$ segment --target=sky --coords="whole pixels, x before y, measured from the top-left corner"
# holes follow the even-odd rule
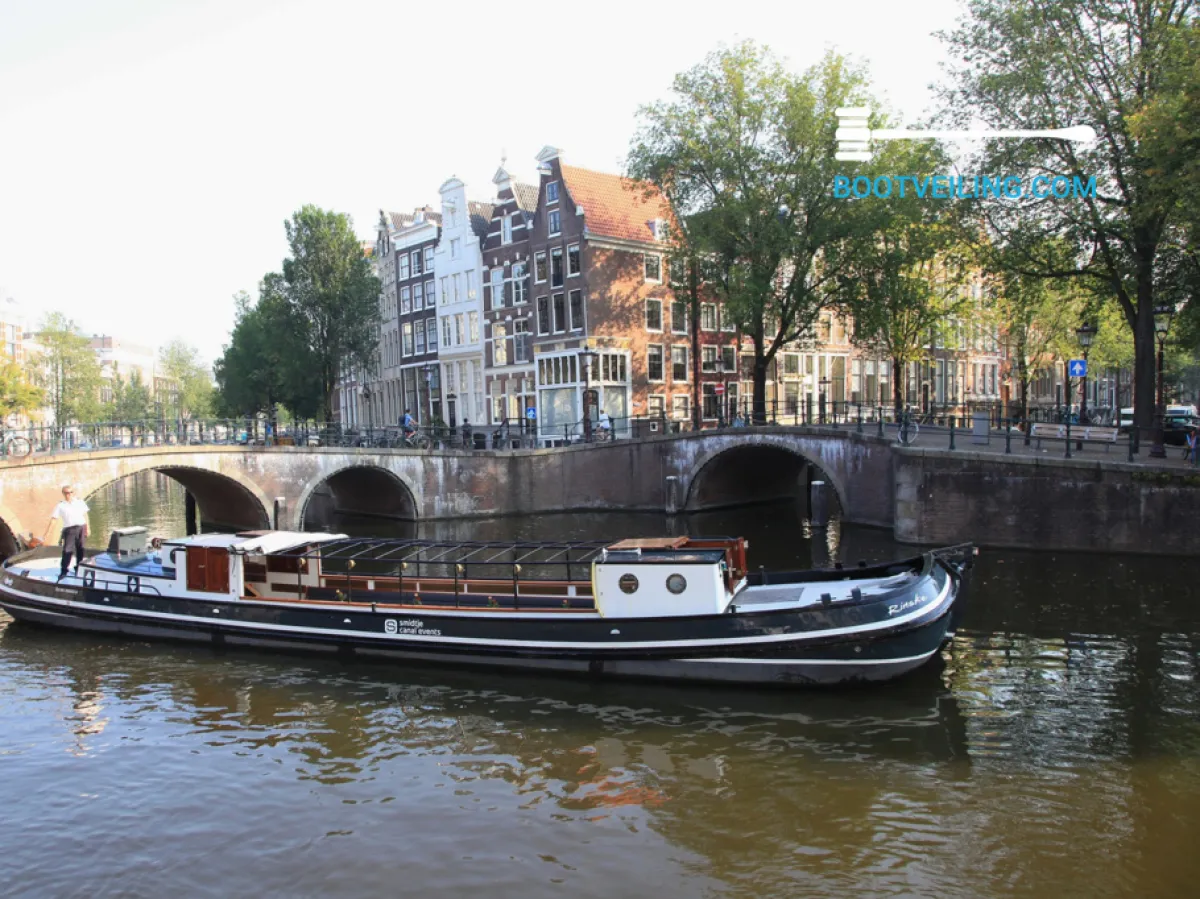
[[[0,0],[0,290],[17,300],[35,324],[46,312],[61,311],[85,330],[153,347],[181,337],[210,361],[220,355],[233,325],[235,292],[255,294],[262,275],[279,269],[287,251],[283,222],[306,203],[350,214],[361,237],[372,240],[379,211],[438,204],[438,186],[452,175],[466,180],[471,198],[488,200],[503,153],[513,174],[532,181],[536,154],[546,145],[558,146],[569,164],[619,173],[642,106],[667,97],[674,75],[700,63],[708,53],[742,39],[759,40],[799,72],[832,48],[869,65],[876,92],[908,124],[929,108],[944,52],[933,31],[951,27],[959,12],[957,0],[827,2],[774,0],[715,4],[612,0],[597,4],[436,2],[360,4],[344,0]]]

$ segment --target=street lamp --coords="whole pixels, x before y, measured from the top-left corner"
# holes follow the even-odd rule
[[[819,417],[821,425],[825,423],[826,409],[826,398],[828,386],[831,384],[831,380],[827,378],[821,378],[819,381]]]
[[[1156,418],[1153,445],[1148,455],[1153,458],[1167,458],[1164,443],[1165,408],[1164,401],[1164,345],[1174,311],[1174,306],[1163,305],[1154,308],[1154,328],[1158,345]]]
[[[584,349],[580,350],[578,356],[583,369],[584,379],[583,406],[583,434],[585,442],[591,442],[591,429],[590,406],[589,401],[591,392],[590,385],[590,374],[592,366],[592,360],[600,354],[596,351],[589,349],[585,345]]]
[[[1079,419],[1080,426],[1084,426],[1087,422],[1087,361],[1090,347],[1098,330],[1093,324],[1084,323],[1076,331],[1078,341],[1083,353],[1084,371],[1081,380],[1081,405]],[[1082,441],[1080,441],[1076,448],[1082,450]]]
[[[422,367],[426,383],[427,401],[427,427],[431,428],[433,423],[432,402],[432,377],[434,369],[434,363],[427,362]]]
[[[361,388],[361,395],[367,409],[368,415],[368,435],[371,435],[373,431],[373,415],[372,398],[373,394],[369,384],[364,383]]]

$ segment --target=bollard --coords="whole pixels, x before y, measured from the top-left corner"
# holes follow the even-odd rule
[[[275,530],[283,530],[281,522],[286,514],[286,497],[277,497],[274,499],[273,518],[273,526]]]
[[[678,494],[679,478],[676,476],[667,476],[665,479],[664,490],[665,494],[664,501],[664,510],[666,515],[675,515],[679,510]]]
[[[1128,445],[1128,462],[1134,462],[1135,448],[1134,432],[1132,429],[1129,434]]]
[[[1071,450],[1071,425],[1069,413],[1066,420],[1066,439],[1065,458],[1069,459],[1072,457]]]
[[[1006,431],[1005,454],[1011,454],[1011,430],[1012,432],[1011,424],[1006,425]]]
[[[857,410],[858,414],[857,431],[859,434],[863,433],[863,428],[862,407],[859,403]]]
[[[953,451],[956,449],[955,442],[955,427],[956,417],[952,415],[949,420],[949,449]]]
[[[817,480],[810,483],[809,495],[810,507],[810,524],[815,527],[825,527],[828,523],[827,497],[825,480]]]

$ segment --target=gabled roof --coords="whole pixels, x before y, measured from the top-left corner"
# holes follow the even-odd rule
[[[525,212],[532,213],[536,210],[538,199],[539,190],[538,186],[517,182],[512,182],[512,189],[518,205]]]
[[[468,201],[468,211],[473,232],[481,239],[485,239],[489,231],[490,223],[493,213],[493,204],[489,202]]]
[[[645,199],[645,185],[624,177],[565,165],[561,165],[562,176],[572,200],[583,209],[586,228],[593,235],[650,244],[659,244],[654,231],[654,220],[670,221],[671,216],[669,205],[661,195],[654,193]]]

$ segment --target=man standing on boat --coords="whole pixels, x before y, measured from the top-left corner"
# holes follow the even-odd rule
[[[75,558],[74,573],[78,576],[80,563],[84,553],[84,541],[89,534],[88,517],[89,507],[83,500],[75,498],[75,490],[69,485],[64,485],[62,489],[63,500],[57,504],[51,515],[43,539],[47,536],[55,519],[60,520],[62,527],[61,541],[63,548],[59,581],[67,575],[73,554]]]

